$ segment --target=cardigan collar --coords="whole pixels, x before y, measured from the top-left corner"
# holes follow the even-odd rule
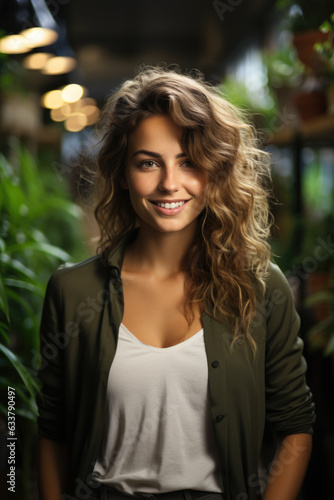
[[[120,273],[122,266],[125,252],[126,248],[136,237],[140,228],[136,228],[128,232],[121,237],[118,241],[115,246],[112,250],[107,259],[107,263],[112,269],[116,269]]]

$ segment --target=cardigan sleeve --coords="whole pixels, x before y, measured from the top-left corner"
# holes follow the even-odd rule
[[[64,327],[62,317],[62,310],[61,297],[59,292],[58,273],[56,272],[51,277],[48,283],[45,296],[40,331],[40,345],[41,363],[38,374],[41,385],[41,389],[37,397],[37,404],[39,412],[38,423],[38,432],[40,436],[57,441],[66,441],[65,422],[64,370],[63,366],[65,342]]]
[[[306,362],[303,356],[303,342],[299,335],[300,319],[295,309],[293,296],[289,285],[284,275],[276,265],[271,264],[271,275],[267,289],[266,304],[267,326],[265,375],[266,385],[266,405],[267,419],[273,426],[278,435],[282,436],[301,433],[312,433],[312,426],[315,420],[314,406],[310,390],[306,383],[305,375],[306,371]]]

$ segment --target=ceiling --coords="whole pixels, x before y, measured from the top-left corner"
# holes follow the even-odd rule
[[[155,64],[160,63],[177,64],[184,70],[195,68],[200,69],[213,84],[221,80],[228,60],[234,57],[248,42],[249,38],[254,37],[261,39],[264,35],[274,0],[253,0],[249,2],[242,0],[168,0],[23,0],[0,0],[0,28],[9,33],[19,32],[23,25],[27,25],[33,16],[32,4],[37,10],[46,4],[59,26],[61,42],[55,50],[73,50],[78,62],[78,68],[70,74],[60,77],[52,77],[28,71],[27,84],[35,90],[41,93],[66,83],[74,81],[87,87],[90,95],[101,103],[109,92],[123,80],[134,75],[135,68],[143,64]]]

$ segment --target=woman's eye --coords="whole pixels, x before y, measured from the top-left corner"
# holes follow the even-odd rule
[[[182,165],[187,168],[196,168],[196,166],[191,160],[187,160],[183,162]]]
[[[140,167],[147,168],[149,168],[148,169],[156,166],[157,165],[155,161],[151,160],[144,160],[140,162],[139,162],[138,166]]]

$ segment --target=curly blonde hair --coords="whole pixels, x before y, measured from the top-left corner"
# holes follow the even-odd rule
[[[267,269],[270,258],[270,247],[267,241],[270,228],[268,202],[270,179],[269,159],[267,154],[260,150],[252,127],[245,120],[241,113],[225,100],[218,89],[205,82],[200,74],[189,76],[164,68],[143,68],[133,80],[127,81],[108,100],[102,115],[104,133],[103,144],[98,157],[98,174],[97,183],[99,202],[94,212],[102,233],[98,249],[106,259],[116,241],[129,230],[139,225],[127,191],[121,188],[120,180],[124,174],[129,136],[143,119],[156,114],[168,115],[183,131],[183,144],[189,159],[207,174],[206,195],[206,207],[198,218],[198,232],[187,255],[185,266],[186,278],[186,307],[188,322],[192,321],[192,306],[196,303],[217,319],[228,316],[234,323],[234,342],[241,338],[247,338],[255,352],[256,345],[249,331],[251,322],[256,312],[258,292],[264,289]]]

